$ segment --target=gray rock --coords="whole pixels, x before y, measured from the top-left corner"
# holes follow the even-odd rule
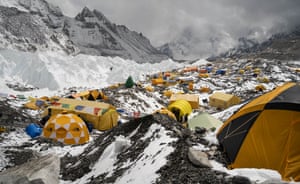
[[[190,147],[188,153],[188,157],[191,162],[195,165],[199,167],[206,167],[211,168],[212,166],[209,161],[208,158],[207,154],[203,152]]]
[[[231,177],[228,177],[225,179],[226,183],[235,184],[251,184],[251,180],[250,182],[249,178],[242,176],[235,176]]]
[[[6,170],[1,173],[0,174],[0,184],[5,183],[5,184],[30,183],[37,183],[42,184],[40,183],[48,184],[59,183],[60,160],[57,156],[53,155],[47,155],[30,161],[22,165],[12,168]]]

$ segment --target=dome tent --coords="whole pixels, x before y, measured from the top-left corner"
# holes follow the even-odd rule
[[[264,168],[276,170],[281,174],[283,180],[289,180],[300,181],[300,148],[298,144],[300,137],[300,85],[297,83],[286,83],[270,92],[260,96],[244,106],[227,120],[219,130],[217,134],[217,137],[221,146],[227,154],[231,163],[230,168]]]
[[[86,125],[84,121],[76,115],[71,113],[63,112],[64,113],[54,115],[50,117],[50,118],[45,125],[43,129],[42,136],[56,140],[65,144],[83,144],[89,141],[89,133]]]
[[[216,128],[220,128],[223,123],[219,120],[213,117],[213,116],[206,112],[203,112],[193,117],[192,119],[188,120],[188,128],[192,130],[195,130],[196,127],[203,127],[207,129]]]
[[[185,100],[178,100],[172,103],[168,106],[168,110],[170,110],[176,117],[177,121],[184,123],[187,121],[186,117],[192,113],[192,108],[189,102]]]
[[[132,78],[132,76],[129,76],[126,81],[125,83],[125,87],[128,88],[132,88],[134,85],[135,84]]]

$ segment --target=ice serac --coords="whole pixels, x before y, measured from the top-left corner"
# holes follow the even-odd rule
[[[51,4],[44,0],[12,0],[13,2],[6,0],[0,0],[0,48],[8,48],[32,52],[39,50],[43,51],[48,50],[67,53],[67,54],[76,55],[80,53],[91,55],[119,57],[126,59],[132,59],[139,63],[143,63],[148,62],[152,63],[159,62],[168,58],[165,54],[163,54],[151,45],[150,41],[140,33],[130,30],[125,26],[121,25],[117,25],[109,21],[100,11],[94,10],[92,11],[86,7],[74,18],[64,16],[60,8]]]

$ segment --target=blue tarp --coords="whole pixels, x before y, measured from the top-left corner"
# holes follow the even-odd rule
[[[216,71],[216,74],[223,75],[227,74],[226,73],[226,70],[225,70],[220,69]]]
[[[42,131],[42,128],[38,125],[34,123],[29,124],[26,128],[26,130],[25,130],[28,135],[32,138],[34,138],[41,135]]]

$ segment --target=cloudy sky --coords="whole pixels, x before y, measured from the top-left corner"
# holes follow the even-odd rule
[[[158,46],[184,35],[190,34],[194,36],[196,41],[218,40],[222,40],[224,44],[231,44],[234,39],[244,36],[252,37],[260,40],[276,32],[284,31],[300,23],[300,0],[46,0],[51,3],[60,6],[63,12],[67,15],[73,17],[85,6],[91,9],[96,9],[102,12],[108,19],[117,24],[121,24],[125,25],[130,29],[138,32],[142,32],[151,42],[154,46]]]

